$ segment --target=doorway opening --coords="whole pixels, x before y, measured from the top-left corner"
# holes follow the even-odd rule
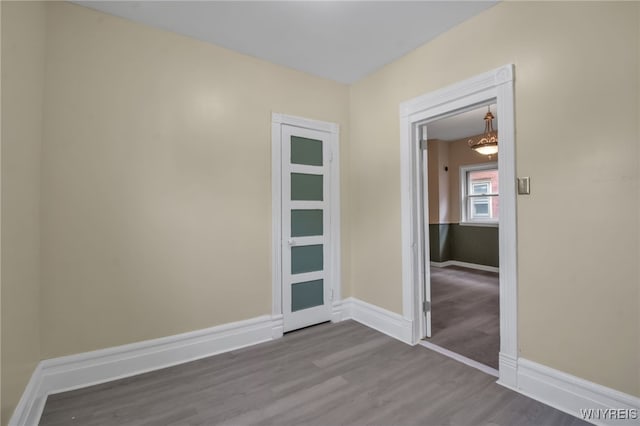
[[[446,354],[497,377],[500,340],[499,299],[499,240],[498,236],[500,211],[499,176],[497,154],[483,155],[470,148],[469,140],[480,135],[483,128],[483,119],[488,109],[496,111],[495,99],[488,104],[426,123],[423,127],[421,148],[423,152],[423,202],[425,206],[423,229],[428,242],[425,246],[425,299],[429,299],[429,308],[426,312],[426,335],[421,344]]]
[[[514,93],[514,65],[507,65],[405,102],[400,105],[401,154],[401,180],[403,295],[403,316],[412,323],[412,339],[414,344],[420,343],[427,335],[431,313],[431,289],[427,287],[431,282],[430,251],[427,228],[429,215],[428,206],[422,201],[428,198],[429,183],[424,175],[429,151],[421,149],[424,127],[430,123],[484,106],[495,103],[495,112],[498,117],[499,153],[497,157],[500,204],[498,233],[499,273],[499,328],[498,383],[515,389],[518,354],[517,345],[517,264],[515,146]],[[486,209],[478,212],[486,215]]]

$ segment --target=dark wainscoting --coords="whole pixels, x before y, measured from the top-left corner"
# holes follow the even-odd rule
[[[429,237],[431,261],[436,262],[443,262],[452,260],[490,266],[499,267],[499,250],[498,227],[474,226],[455,224],[429,224]]]

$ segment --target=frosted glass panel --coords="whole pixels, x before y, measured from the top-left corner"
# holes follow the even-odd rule
[[[323,163],[322,158],[322,141],[295,136],[291,136],[291,163],[316,166],[322,166]]]
[[[291,210],[291,236],[295,237],[312,236],[316,236],[323,235],[323,210]]]
[[[318,245],[300,246],[295,246],[291,248],[291,273],[296,274],[323,270],[323,244]]]
[[[317,306],[323,305],[324,302],[323,297],[323,279],[292,284],[291,299],[291,308],[292,312]]]
[[[323,201],[323,175],[317,175],[298,173],[291,173],[291,200],[314,201]]]

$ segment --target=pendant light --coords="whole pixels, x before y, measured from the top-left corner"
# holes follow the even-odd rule
[[[485,130],[483,134],[470,138],[468,142],[470,148],[474,150],[480,154],[490,156],[498,153],[498,138],[497,131],[493,129],[493,121],[494,117],[490,110],[490,105],[488,111],[484,118],[485,122]]]

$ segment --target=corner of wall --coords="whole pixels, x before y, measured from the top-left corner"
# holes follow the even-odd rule
[[[41,357],[40,308],[40,176],[41,164],[46,31],[46,4],[42,2],[2,2],[0,9],[2,48],[1,79],[2,93],[2,154],[1,179],[1,270],[0,311],[1,315],[0,366],[2,373],[1,398],[1,424],[7,424]]]

